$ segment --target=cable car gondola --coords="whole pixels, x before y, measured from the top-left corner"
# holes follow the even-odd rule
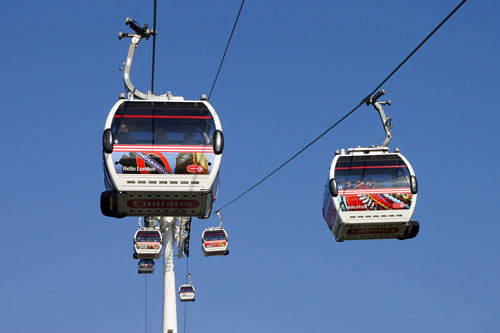
[[[220,223],[218,227],[207,228],[203,231],[201,239],[202,243],[202,249],[205,256],[229,255],[228,244],[228,235],[222,226],[223,223],[222,218],[222,214],[219,209],[216,213],[218,216]]]
[[[224,143],[221,124],[215,111],[204,94],[199,101],[175,97],[169,92],[164,95],[145,94],[137,90],[130,81],[130,70],[135,49],[143,35],[144,31],[136,28],[137,34],[122,34],[121,37],[132,37],[124,73],[125,86],[129,92],[128,99],[123,95],[112,108],[107,118],[103,135],[103,155],[106,191],[101,194],[101,210],[104,215],[119,218],[127,216],[182,216],[206,218],[210,215],[213,202],[216,198],[219,182],[219,171]]]
[[[181,285],[179,289],[179,298],[181,302],[194,302],[195,300],[195,292],[194,287],[190,284],[184,284],[186,285]]]
[[[154,272],[154,260],[152,259],[140,259],[138,263],[138,274],[150,274]]]
[[[195,300],[195,290],[192,284],[191,274],[186,275],[188,276],[190,281],[188,284],[184,284],[179,287],[179,298],[181,302],[194,302]]]
[[[219,169],[222,155],[222,137],[221,126],[215,111],[207,101],[163,101],[119,100],[112,109],[106,122],[104,156],[104,160],[107,191],[101,195],[101,208],[104,215],[115,217],[132,216],[191,216],[203,218],[208,217],[217,194]]]
[[[323,207],[323,215],[329,228],[337,241],[368,239],[385,239],[396,238],[401,240],[413,238],[419,233],[419,222],[410,220],[416,205],[418,186],[414,171],[410,163],[397,149],[392,154],[386,146],[390,139],[390,120],[386,118],[381,106],[382,102],[376,102],[377,98],[383,95],[382,91],[371,98],[370,102],[380,113],[386,132],[386,139],[381,146],[365,148],[356,148],[348,149],[347,153],[337,151],[331,165],[329,176],[324,194]]]
[[[157,259],[161,256],[162,242],[162,236],[160,231],[156,229],[138,229],[135,234],[134,239],[134,258],[139,259]]]
[[[204,230],[202,234],[202,249],[205,256],[229,255],[228,244],[228,236],[226,232],[223,228],[215,227],[213,228],[209,228]]]

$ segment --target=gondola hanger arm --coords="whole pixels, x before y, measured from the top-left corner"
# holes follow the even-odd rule
[[[158,32],[149,30],[147,23],[142,26],[133,19],[127,18],[126,22],[136,33],[125,33],[119,32],[119,39],[126,37],[131,38],[131,42],[129,48],[126,61],[124,65],[124,85],[129,94],[129,100],[133,97],[143,100],[183,100],[183,97],[176,97],[172,96],[171,92],[167,92],[167,94],[161,95],[155,95],[150,92],[144,93],[135,88],[131,80],[130,75],[132,65],[135,52],[135,50],[143,38],[149,39],[150,36],[154,35]]]
[[[217,211],[216,212],[216,213],[218,216],[220,223],[218,227],[221,228],[223,223],[222,218],[222,214],[220,210],[219,210]]]
[[[383,102],[377,100],[385,94],[385,90],[381,88],[381,90],[373,95],[367,97],[362,101],[368,105],[373,105],[379,114],[383,125],[386,137],[383,143],[378,146],[383,147],[387,147],[390,141],[392,136],[390,131],[392,127],[391,124],[391,118],[387,118],[383,109],[381,105],[391,105],[391,101]]]

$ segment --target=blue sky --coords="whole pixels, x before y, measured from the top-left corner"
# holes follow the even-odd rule
[[[412,164],[419,180],[419,195],[414,217],[421,225],[420,235],[409,241],[383,240],[336,243],[321,215],[323,189],[335,149],[380,144],[385,136],[374,108],[363,107],[273,177],[223,211],[224,225],[231,236],[229,257],[203,258],[199,241],[202,229],[218,224],[217,217],[193,221],[189,269],[198,294],[196,302],[187,306],[186,332],[333,332],[443,332],[498,331],[499,289],[497,193],[499,154],[497,97],[500,86],[498,1],[470,1],[384,86],[392,105],[384,110],[393,121],[391,148],[399,147]],[[4,332],[68,332],[144,331],[144,276],[139,276],[132,255],[132,238],[137,226],[137,218],[117,220],[100,215],[99,197],[104,188],[101,157],[101,136],[107,114],[123,89],[123,74],[117,70],[125,59],[130,41],[117,39],[127,16],[152,25],[153,1],[21,1],[3,3],[3,23],[0,29],[2,75],[3,157],[0,169],[4,177],[0,197],[4,214],[1,275],[0,320]],[[460,1],[456,0],[424,1],[256,1],[247,1],[211,101],[221,119],[226,142],[221,171],[221,186],[216,208],[237,196],[274,169],[344,115],[370,93]],[[241,1],[159,1],[155,91],[197,100],[203,92],[208,95]],[[147,279],[148,333],[161,331],[162,275],[158,271]],[[131,79],[141,91],[150,89],[152,40],[141,42],[134,60]],[[175,261],[177,285],[184,282],[186,259]],[[184,305],[178,307],[179,332],[183,331]]]

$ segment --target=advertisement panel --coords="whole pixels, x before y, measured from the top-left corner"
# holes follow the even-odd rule
[[[381,189],[358,189],[339,191],[339,194],[337,198],[341,211],[362,211],[385,210],[397,210],[410,209],[412,201],[412,196],[410,188],[394,188],[392,189],[385,188]]]
[[[172,146],[166,145],[162,146],[158,145],[152,146],[130,145],[115,145],[113,150],[112,157],[115,170],[117,174],[188,174],[209,175],[212,169],[215,157],[213,150],[213,146]]]

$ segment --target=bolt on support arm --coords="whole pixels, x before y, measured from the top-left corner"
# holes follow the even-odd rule
[[[381,105],[391,105],[391,101],[389,100],[386,102],[380,102],[376,100],[385,94],[385,90],[383,89],[373,95],[369,96],[362,101],[369,105],[373,105],[378,112],[380,116],[385,133],[386,137],[384,141],[380,146],[383,147],[387,147],[391,139],[391,134],[390,129],[392,128],[391,123],[391,118],[387,118],[383,109]]]

